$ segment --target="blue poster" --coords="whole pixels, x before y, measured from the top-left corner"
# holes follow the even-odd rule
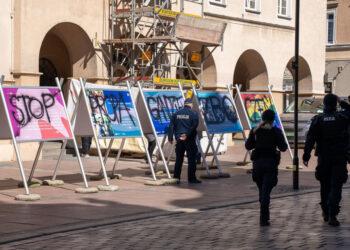
[[[123,90],[92,89],[87,89],[86,94],[88,98],[92,120],[96,133],[99,138],[131,137],[141,137],[141,132],[139,122],[137,119],[135,109],[133,105],[129,91]]]
[[[237,112],[233,104],[229,95],[231,93],[223,92],[216,92],[198,91],[197,96],[199,103],[200,109],[203,115],[208,129],[210,134],[233,133],[242,132],[242,127],[239,121]]]
[[[167,135],[171,117],[177,110],[181,109],[184,105],[184,102],[181,91],[143,91],[146,103],[148,107],[153,124],[158,135]]]

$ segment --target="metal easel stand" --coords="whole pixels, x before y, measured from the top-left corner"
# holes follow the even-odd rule
[[[42,150],[44,143],[44,141],[41,141],[39,145],[35,159],[33,163],[29,178],[28,177],[27,183],[29,187],[39,187],[41,184],[38,182],[33,182],[32,179],[38,162],[40,154]],[[24,183],[23,182],[19,182],[18,185],[18,187],[24,187]]]
[[[130,94],[133,105],[135,109],[135,112],[137,120],[139,123],[141,133],[141,137],[144,147],[149,164],[153,180],[154,181],[148,181],[144,184],[149,185],[164,185],[163,182],[157,181],[156,175],[155,175],[152,161],[152,157],[149,153],[147,149],[147,144],[145,139],[144,134],[140,121],[136,106],[136,103],[132,94],[130,83],[128,80],[126,83]],[[117,160],[113,168],[113,174],[116,165],[119,159],[117,156]],[[124,144],[122,141],[122,146],[124,146]],[[118,155],[120,156],[120,154],[118,151]]]
[[[241,97],[240,88],[241,90],[241,84],[239,87],[236,83],[235,87],[237,91],[236,97],[237,96],[242,106],[243,114],[244,112],[245,116],[250,131],[251,129],[251,125],[250,127],[249,119],[244,109],[244,105],[242,100]],[[237,162],[237,165],[242,166],[251,166],[252,164],[251,162],[247,162],[247,157],[251,155],[251,152],[247,150],[245,154],[243,162]],[[241,123],[242,127],[242,134],[245,142],[248,140],[244,131],[243,125],[241,121],[241,119],[239,116],[237,108],[237,115]],[[229,91],[230,92],[233,87],[232,85],[227,85],[227,87]],[[230,98],[232,97],[232,100],[235,106],[235,103],[232,96],[230,93]],[[249,170],[246,171],[250,173],[252,172],[251,169]]]
[[[230,178],[230,174],[222,172],[221,165],[216,153],[215,148],[213,144],[213,142],[208,130],[207,125],[206,127],[205,121],[204,123],[205,131],[206,131],[208,138],[209,143],[214,155],[215,161],[216,161],[219,173],[218,176],[220,178]],[[195,97],[197,100],[198,105],[199,103],[199,101],[197,97],[197,92],[194,85],[192,83],[192,88],[194,95],[195,93]],[[202,112],[200,112],[200,114],[203,120],[204,122],[205,120],[205,119]]]
[[[224,136],[223,132],[221,135],[220,133],[220,137],[217,145],[215,153],[216,151],[216,154],[218,154],[221,143],[224,137]],[[214,159],[213,157],[211,163],[210,167],[215,167],[213,166],[214,162]],[[214,135],[213,136],[214,138]]]
[[[15,200],[28,201],[38,200],[41,198],[40,195],[36,194],[30,194],[29,189],[27,184],[23,166],[22,163],[21,158],[16,140],[14,134],[9,114],[7,108],[5,97],[3,91],[3,86],[2,86],[4,79],[4,75],[2,75],[0,79],[0,89],[2,102],[5,109],[6,118],[7,120],[11,135],[16,154],[18,165],[19,163],[20,172],[24,186],[25,190],[25,194],[17,195],[15,196]]]
[[[125,144],[126,138],[123,138],[119,149],[118,152],[117,156],[114,163],[111,175],[110,176],[111,179],[122,179],[122,175],[120,174],[116,174],[115,172],[116,166],[117,166],[123,149]],[[109,153],[108,151],[107,158]],[[107,162],[107,159],[106,160]]]
[[[104,165],[106,165],[111,148],[114,141],[114,138],[111,138],[103,161]],[[103,172],[102,168],[101,168],[99,173],[98,175],[94,175],[90,177],[90,180],[98,181],[104,179]]]
[[[75,116],[77,112],[77,106],[73,113],[74,123],[74,127],[72,126],[70,121],[68,122],[69,128],[72,134],[72,138],[71,138],[73,141],[74,149],[76,153],[79,165],[83,179],[84,183],[84,188],[78,188],[74,191],[77,193],[97,193],[98,189],[95,187],[89,187],[87,181],[85,172],[81,159],[78,147],[75,136],[74,135],[75,119],[74,115]],[[56,167],[53,179],[54,179],[55,181],[57,172],[63,153],[63,152],[67,143],[67,139],[62,146],[59,159]],[[56,77],[56,83],[61,93],[62,93],[61,85],[62,87],[64,80],[62,77],[60,80]],[[68,114],[65,102],[63,101],[63,103],[66,116],[69,120],[69,116]],[[62,94],[62,99],[63,99],[63,95]],[[79,105],[78,102],[77,105]]]
[[[160,150],[158,147],[156,158],[156,160],[154,164],[154,167],[156,174],[163,174],[164,172],[165,171],[159,170],[157,169],[158,165],[161,155]],[[162,150],[165,144],[166,140],[166,138],[168,137],[164,136],[161,143],[161,146]],[[169,158],[168,156],[167,165],[169,162]],[[170,170],[169,171],[170,173]]]
[[[167,164],[164,154],[162,150],[161,145],[158,140],[158,136],[155,129],[154,125],[151,118],[149,109],[145,99],[141,85],[139,81],[137,83],[143,102],[144,105],[146,109],[147,113],[153,132],[154,135],[156,139],[156,143],[160,153],[168,179],[169,180],[164,179],[162,180],[163,184],[177,184],[180,182],[178,181],[180,180],[171,178],[171,177]],[[147,153],[148,160],[150,164],[151,167],[152,165],[151,160],[146,146],[145,144],[145,149]],[[152,166],[151,169],[152,170],[150,171],[154,171]],[[153,175],[154,172],[152,172]]]
[[[205,157],[207,157],[209,153],[210,145],[210,143],[208,143],[208,144],[204,153]],[[212,169],[216,169],[218,168],[213,166],[213,162],[215,158],[213,157],[212,161],[211,166],[208,167]],[[207,135],[208,138],[210,135],[212,141],[214,137],[214,134],[209,135],[211,134]],[[202,162],[201,165],[202,168],[204,163],[204,162]],[[209,141],[209,137],[208,140]]]
[[[287,169],[293,169],[293,159],[294,157],[291,149],[287,138],[286,135],[282,122],[280,118],[279,113],[276,106],[275,105],[276,111],[276,113],[281,125],[281,129],[285,140],[287,144],[290,157],[291,157],[292,164],[290,166],[286,166]],[[276,103],[272,94],[272,91],[273,85],[268,85],[268,89],[272,99],[273,103],[276,104]],[[303,167],[301,166],[299,166],[299,169]]]
[[[56,180],[58,168],[59,168],[61,160],[67,144],[68,140],[65,140],[61,148],[59,157],[57,162],[56,167],[54,171],[54,173],[51,180],[44,180],[43,183],[45,185],[51,185],[49,186],[58,185],[62,185],[65,183],[61,180]]]
[[[93,135],[98,153],[101,166],[106,185],[99,185],[98,188],[101,191],[116,191],[120,188],[118,186],[110,185],[108,179],[104,163],[98,138],[92,122],[91,115],[89,112],[89,118],[90,116],[89,122],[93,132]],[[80,77],[81,89],[81,93],[79,94],[83,95],[85,106],[86,104],[86,110],[89,110],[87,97],[86,96],[86,92],[85,87],[86,81],[83,82],[81,78]],[[80,156],[78,150],[78,159],[80,159]]]

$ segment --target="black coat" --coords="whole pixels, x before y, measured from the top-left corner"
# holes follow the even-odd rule
[[[196,129],[199,123],[198,114],[194,111],[188,106],[185,105],[183,109],[177,111],[171,118],[171,119],[169,127],[168,138],[169,141],[173,141],[173,137],[175,133],[175,139],[178,140],[182,134],[186,134],[187,138],[190,139],[195,139],[195,138],[197,134]]]
[[[246,150],[250,150],[254,149],[260,157],[270,157],[275,155],[277,148],[283,152],[287,150],[287,144],[285,140],[281,130],[277,127],[273,127],[266,125],[258,129],[254,128],[251,130],[248,138],[245,144]]]
[[[341,156],[345,156],[347,150],[348,142],[348,136],[347,129],[349,125],[350,120],[347,112],[339,112],[333,109],[328,109],[326,108],[323,114],[316,115],[312,118],[310,127],[307,135],[304,149],[303,160],[307,162],[310,159],[312,150],[316,142],[315,155],[321,157],[329,158]]]

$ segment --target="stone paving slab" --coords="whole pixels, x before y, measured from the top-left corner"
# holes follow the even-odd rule
[[[155,187],[147,186],[143,183],[151,178],[144,173],[148,168],[142,159],[122,159],[116,171],[124,175],[122,180],[110,180],[111,185],[119,185],[120,191],[114,192],[100,192],[96,194],[75,194],[74,190],[83,185],[76,158],[72,158],[68,161],[62,161],[62,166],[57,177],[65,181],[65,186],[53,187],[44,186],[37,188],[31,188],[30,192],[41,194],[41,201],[31,202],[15,201],[13,196],[24,193],[24,189],[17,188],[17,183],[20,179],[17,163],[0,163],[0,170],[1,175],[0,184],[0,242],[19,239],[44,234],[48,232],[57,232],[127,221],[138,220],[161,215],[177,214],[183,211],[191,211],[230,206],[234,204],[245,202],[251,203],[257,200],[257,188],[246,171],[252,167],[242,167],[235,163],[243,159],[245,151],[242,147],[231,147],[225,155],[219,156],[222,165],[223,171],[231,174],[231,178],[223,179],[204,180],[201,185],[193,185],[186,183],[187,169],[184,165],[181,185]],[[292,187],[292,170],[285,170],[285,165],[291,164],[289,154],[283,153],[281,161],[278,186],[273,190],[273,195],[294,194]],[[319,184],[314,177],[315,157],[310,162],[311,167],[302,169],[300,173],[300,192],[307,192],[318,188]],[[35,176],[35,180],[43,180],[49,178],[52,173],[56,163],[54,159],[39,162]],[[90,176],[97,173],[100,167],[97,157],[83,160],[86,172]],[[25,162],[24,166],[27,177],[30,171],[31,162]],[[104,185],[104,181],[89,181],[90,186]],[[107,163],[107,170],[111,169],[113,165],[112,157]],[[198,171],[198,176],[206,171]],[[165,178],[164,174],[159,178]]]
[[[210,209],[182,213],[172,214],[145,219],[115,223],[109,225],[92,227],[87,229],[63,232],[2,245],[2,249],[41,249],[45,248],[76,249],[350,249],[350,188],[346,187],[343,194],[342,211],[339,217],[342,224],[336,228],[328,226],[322,219],[318,203],[320,194],[313,192],[297,195],[275,198],[271,202],[271,227],[259,227],[259,210],[257,202],[238,204],[221,208]]]

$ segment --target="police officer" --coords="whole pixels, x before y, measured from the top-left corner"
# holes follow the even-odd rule
[[[286,151],[287,145],[280,129],[273,125],[275,118],[275,112],[271,110],[265,110],[262,115],[262,120],[259,124],[251,130],[248,138],[245,144],[246,150],[252,150],[251,158],[253,162],[253,170],[252,175],[253,181],[257,184],[259,191],[260,213],[260,226],[266,226],[270,225],[270,215],[269,211],[270,195],[273,187],[277,185],[278,166],[280,159],[280,153],[277,148],[281,151]]]
[[[196,129],[198,125],[198,114],[194,111],[192,109],[193,104],[191,99],[187,98],[184,103],[184,107],[176,112],[171,118],[168,135],[168,140],[171,145],[173,142],[173,136],[175,133],[176,147],[176,160],[174,172],[174,178],[180,179],[181,175],[181,171],[184,158],[185,151],[187,152],[188,162],[188,179],[189,183],[201,183],[201,181],[197,179],[195,175],[196,169],[196,162],[197,146],[195,141],[197,133]]]
[[[339,226],[340,224],[336,217],[340,210],[339,204],[341,200],[342,185],[347,181],[347,166],[346,151],[348,143],[347,129],[349,122],[349,117],[343,112],[336,112],[337,99],[339,103],[340,101],[335,94],[327,94],[324,98],[324,112],[313,117],[306,139],[303,157],[304,166],[307,166],[315,143],[316,145],[315,155],[318,157],[318,161],[315,174],[316,178],[320,183],[321,202],[322,214],[325,222],[328,221],[328,224],[332,226]]]

